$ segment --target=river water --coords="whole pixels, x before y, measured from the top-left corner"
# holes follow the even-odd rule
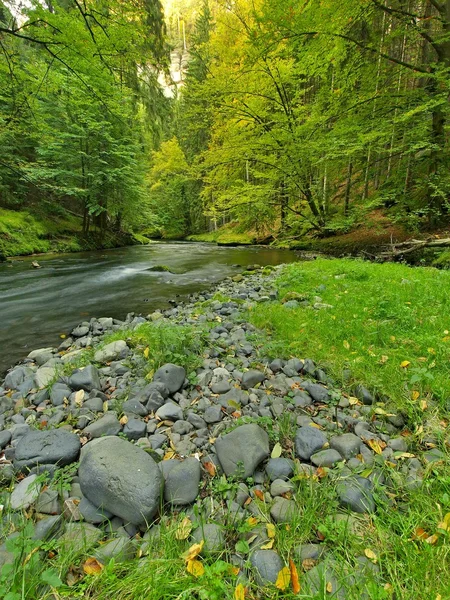
[[[297,257],[293,252],[265,247],[219,247],[211,244],[158,242],[148,245],[61,255],[44,255],[13,260],[11,264],[0,264],[0,374],[35,348],[60,345],[60,334],[66,334],[81,321],[96,317],[109,316],[123,320],[128,312],[147,314],[157,308],[167,307],[169,299],[181,299],[193,292],[207,288],[212,284],[239,271],[236,265],[245,267],[251,264],[272,265],[296,261]],[[151,266],[166,265],[178,273],[150,272]],[[41,266],[40,270],[33,268],[31,264],[36,258]]]

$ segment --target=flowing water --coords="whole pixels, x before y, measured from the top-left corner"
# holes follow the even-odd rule
[[[146,314],[157,308],[167,307],[170,299],[181,299],[191,293],[208,288],[212,284],[239,271],[236,265],[245,267],[251,264],[272,265],[296,261],[297,257],[293,252],[263,247],[219,247],[211,244],[191,243],[160,243],[147,245],[63,255],[43,255],[36,258],[42,267],[36,270],[31,264],[36,257],[28,257],[0,265],[0,374],[34,349],[60,345],[60,334],[67,333],[80,322],[95,317],[110,316],[121,320],[130,312]],[[176,274],[148,270],[155,265],[165,265],[174,270]]]

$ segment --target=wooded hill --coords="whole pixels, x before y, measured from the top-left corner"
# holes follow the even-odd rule
[[[321,1],[261,0],[167,0],[165,16],[158,0],[85,0],[60,0],[43,4],[36,1],[18,18],[0,1],[0,208],[82,214],[82,228],[126,228],[169,237],[179,237],[233,223],[235,232],[252,232],[255,236],[297,239],[310,230],[321,235],[347,231],[377,211],[412,231],[446,225],[450,186],[448,137],[450,45],[450,0],[325,0]],[[173,98],[167,97],[157,78],[168,71],[170,51],[190,52],[182,86],[172,86]]]

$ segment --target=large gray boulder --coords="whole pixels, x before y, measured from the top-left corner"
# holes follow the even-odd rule
[[[167,363],[158,369],[154,375],[153,382],[162,383],[166,388],[172,394],[180,390],[184,382],[186,375],[185,369],[182,367],[171,363]]]
[[[88,392],[92,391],[94,389],[101,390],[101,385],[97,368],[91,364],[87,366],[74,371],[69,379],[69,384],[70,388],[76,391],[82,389]]]
[[[82,492],[93,505],[106,510],[128,522],[137,525],[143,525],[151,521],[159,507],[163,483],[163,479],[157,464],[145,451],[129,442],[118,437],[104,437],[89,443],[83,448],[79,470],[79,481]]]
[[[221,465],[226,475],[238,475],[245,479],[252,476],[257,467],[263,460],[269,456],[269,438],[267,433],[255,423],[242,425],[231,432],[217,439],[215,443],[216,452]]]
[[[196,459],[191,457],[181,461],[177,460],[169,460],[159,463],[165,482],[164,496],[166,501],[174,505],[188,505],[195,501],[198,495],[201,473],[200,462]]]
[[[115,436],[120,432],[122,427],[119,421],[115,412],[108,412],[102,417],[87,426],[83,431],[83,433],[88,434],[92,438],[99,438],[102,436]]]
[[[61,429],[57,429],[46,431],[31,431],[20,438],[15,449],[14,465],[17,470],[21,470],[39,465],[53,465],[64,466],[76,461],[79,455],[81,446],[80,441],[77,435]]]

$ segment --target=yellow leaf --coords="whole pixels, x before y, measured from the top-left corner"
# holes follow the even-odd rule
[[[388,360],[390,358],[386,355],[382,355],[379,362],[382,364],[385,364]]]
[[[102,571],[104,567],[97,559],[93,557],[89,557],[85,562],[83,565],[83,570],[85,574],[90,575],[94,575],[98,574]]]
[[[146,347],[143,353],[145,358],[148,359],[149,355],[149,347]]]
[[[308,425],[311,427],[315,427],[314,428],[322,430],[323,428],[322,426],[317,423],[312,422]]]
[[[367,440],[367,445],[377,454],[381,454],[383,449],[386,445],[385,443],[379,440],[374,439],[371,439]]]
[[[271,539],[275,538],[276,533],[276,529],[275,525],[271,523],[267,523],[266,525],[268,538]]]
[[[333,591],[333,587],[331,582],[328,582],[326,586],[326,589],[327,593],[332,593]]]
[[[377,555],[370,549],[368,548],[364,550],[364,552],[365,556],[374,563],[376,563],[378,559],[377,560]]]
[[[85,394],[84,390],[80,390],[75,393],[74,401],[77,408],[81,408],[82,406],[85,395]]]
[[[260,550],[267,550],[272,549],[274,544],[274,540],[272,538],[269,542],[261,546]]]
[[[350,349],[350,345],[348,341],[346,340],[344,340],[343,343],[344,348],[348,350]]]
[[[355,397],[349,397],[348,399],[350,406],[360,405],[360,401]]]
[[[249,517],[247,520],[247,524],[251,527],[255,527],[258,523],[259,522],[257,518],[253,517]]]
[[[164,455],[163,460],[169,460],[173,458],[176,454],[173,450],[168,450]]]
[[[243,584],[241,583],[237,585],[234,592],[234,600],[245,600],[245,588]]]
[[[276,582],[275,583],[276,588],[282,590],[286,590],[289,585],[290,585],[291,575],[289,567],[285,567],[279,571]]]
[[[184,540],[188,538],[192,530],[192,524],[191,520],[187,517],[185,517],[181,522],[179,525],[175,534],[176,539],[180,540]]]
[[[425,542],[431,545],[435,545],[438,540],[438,535],[436,534],[434,534],[425,539]]]
[[[67,335],[66,337],[66,334],[60,334],[59,338],[60,337],[62,339],[66,339]]]
[[[186,568],[187,572],[196,577],[200,577],[204,574],[205,570],[203,565],[201,561],[197,559],[191,559],[193,560],[188,560],[187,563]]]
[[[200,540],[202,541],[199,543],[194,544],[185,552],[181,555],[182,557],[185,561],[190,561],[200,554],[203,548],[204,544],[204,540]]]
[[[278,443],[276,443],[273,448],[271,455],[271,458],[278,458],[281,456],[282,452],[282,448],[280,444]]]
[[[420,403],[421,410],[424,411],[428,408],[428,404],[427,404],[426,400],[422,400]]]
[[[410,361],[404,360],[406,361],[402,361],[400,365],[401,368],[406,368],[411,364]]]
[[[127,424],[128,420],[128,417],[125,415],[121,417],[120,421],[119,421],[121,425],[123,425]]]
[[[420,395],[420,393],[418,391],[414,390],[413,392],[412,390],[411,397],[413,401],[419,400],[418,399]]]

